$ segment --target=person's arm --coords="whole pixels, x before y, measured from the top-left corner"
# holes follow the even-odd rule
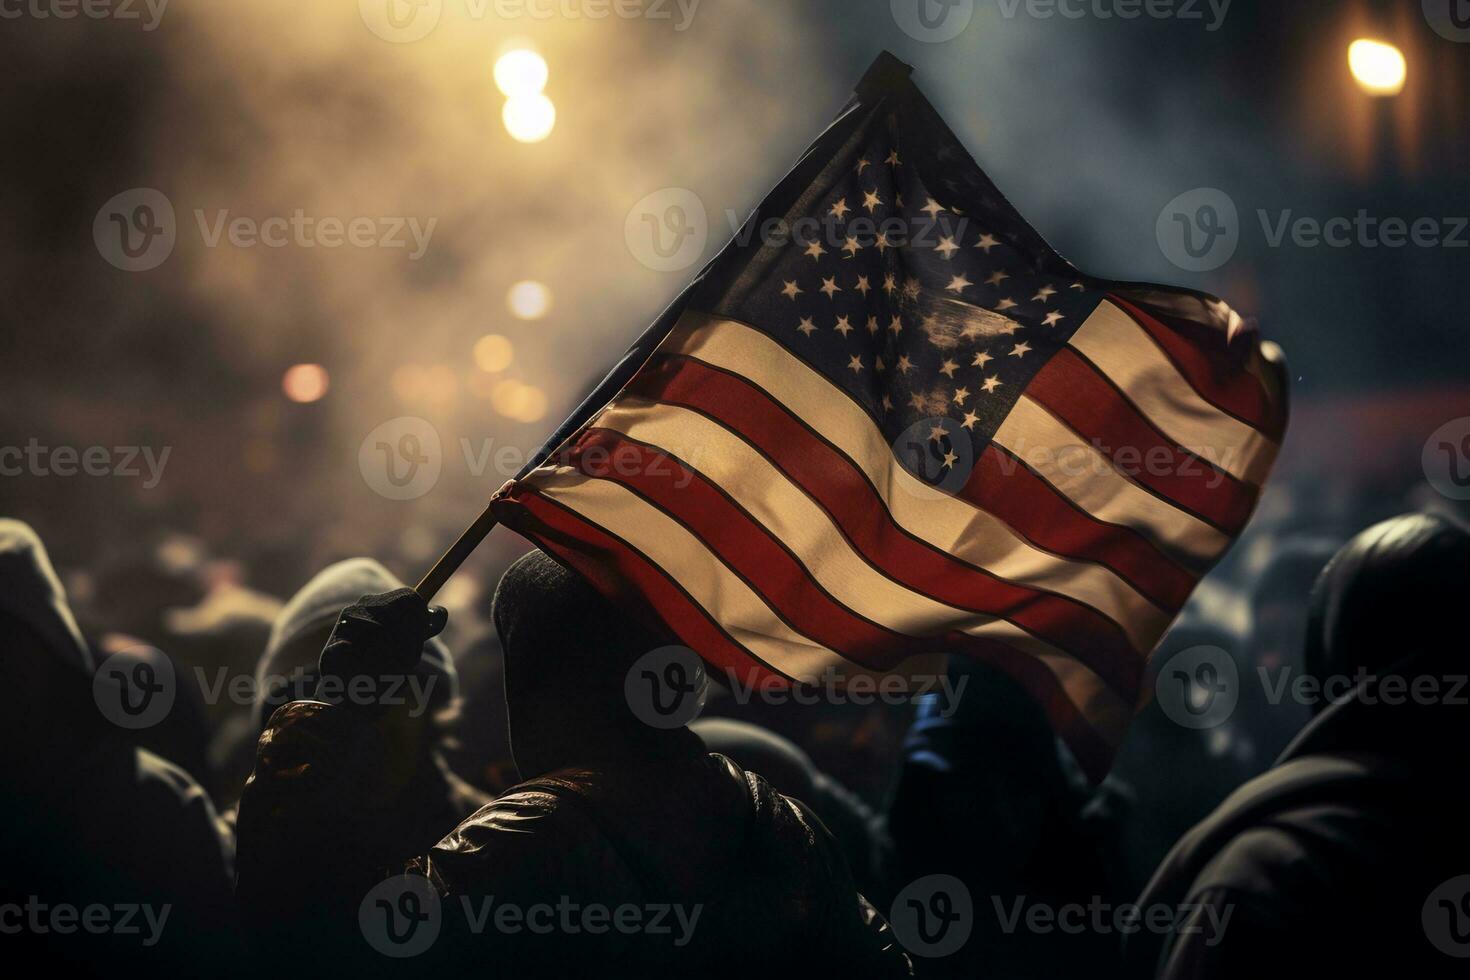
[[[244,789],[238,812],[236,893],[246,925],[255,940],[279,950],[323,945],[324,934],[355,928],[357,904],[372,886],[416,857],[405,850],[393,816],[397,761],[402,758],[403,704],[384,703],[394,687],[383,680],[411,673],[425,640],[442,629],[443,621],[410,589],[366,598],[345,610],[322,654],[319,696],[333,700],[291,702],[276,710],[258,744],[256,766]]]

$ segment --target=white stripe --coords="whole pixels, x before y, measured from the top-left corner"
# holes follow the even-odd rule
[[[1265,435],[1207,402],[1181,373],[1150,335],[1119,306],[1104,300],[1073,335],[1068,344],[1085,356],[1126,395],[1139,411],[1165,435],[1180,446],[1243,481],[1258,486],[1265,481],[1279,446]]]
[[[1111,461],[1032,399],[1023,394],[994,436],[994,441],[1030,466],[1045,480],[1084,511],[1105,522],[1135,529],[1166,552],[1180,553],[1192,562],[1213,559],[1229,545],[1230,537],[1139,486],[1117,471]]]

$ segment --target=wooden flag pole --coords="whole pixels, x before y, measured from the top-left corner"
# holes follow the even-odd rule
[[[495,500],[505,488],[501,487],[491,499],[484,510],[461,534],[448,551],[443,554],[414,588],[425,602],[430,602],[438,591],[498,523],[491,509]]]

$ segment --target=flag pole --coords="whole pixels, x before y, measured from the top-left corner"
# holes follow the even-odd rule
[[[435,563],[417,584],[414,589],[425,602],[430,602],[438,591],[498,523],[491,509],[502,491],[498,490],[481,514],[463,531],[455,542]]]

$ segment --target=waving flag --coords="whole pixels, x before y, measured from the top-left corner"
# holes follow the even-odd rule
[[[1060,258],[1002,197],[908,77],[908,68],[885,54],[866,75],[855,98],[762,205],[749,224],[648,332],[552,441],[549,453],[498,494],[493,513],[615,597],[652,612],[712,665],[778,683],[812,680],[831,670],[893,671],[934,650],[973,657],[1008,672],[1036,697],[1085,769],[1103,775],[1140,700],[1146,658],[1194,586],[1245,525],[1277,451],[1285,422],[1285,392],[1277,355],[1223,302],[1194,292],[1096,280]]]

